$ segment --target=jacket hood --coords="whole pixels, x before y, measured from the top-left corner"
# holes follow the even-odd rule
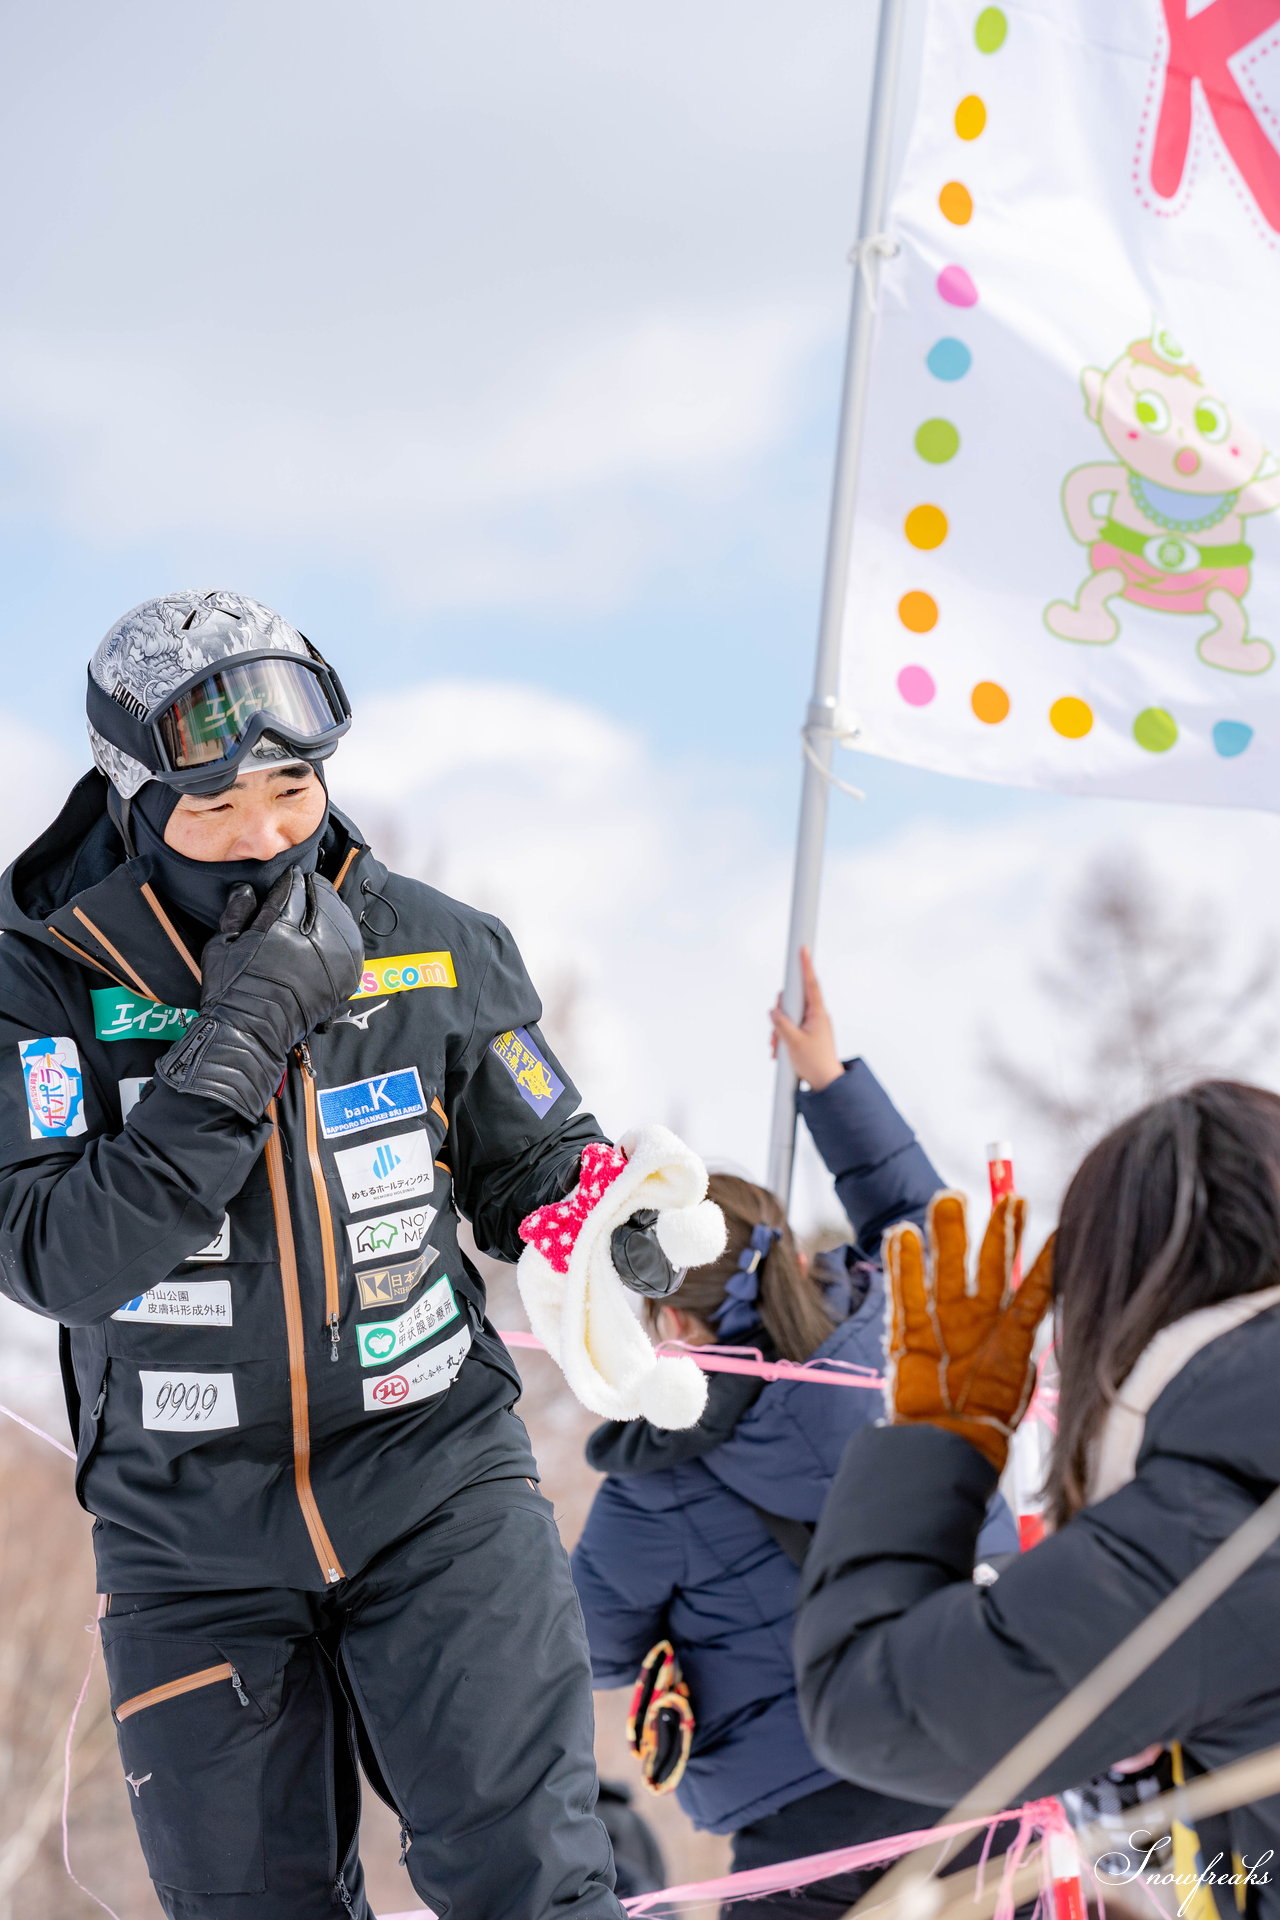
[[[0,875],[0,932],[21,935],[110,977],[118,984],[170,1005],[188,1004],[197,990],[193,968],[155,894],[153,864],[146,855],[129,860],[107,809],[108,783],[96,769],[78,780],[55,821]],[[375,877],[383,871],[368,855],[358,829],[332,805],[318,869],[332,880],[356,856],[363,856],[362,870]]]
[[[855,1428],[867,1422],[869,1401],[877,1418],[881,1410],[878,1391],[860,1387],[823,1386],[801,1381],[762,1382],[749,1376],[711,1374],[706,1412],[696,1427],[667,1434],[642,1421],[606,1424],[592,1435],[587,1448],[588,1463],[603,1473],[649,1477],[643,1488],[630,1482],[632,1497],[657,1509],[681,1498],[675,1480],[659,1477],[665,1470],[696,1459],[740,1497],[773,1513],[814,1521],[844,1447]],[[876,1368],[882,1367],[883,1280],[875,1271],[856,1310],[836,1327],[812,1357]]]
[[[0,875],[0,930],[18,932],[58,949],[60,943],[49,934],[47,923],[52,914],[101,881],[125,861],[124,846],[107,810],[108,784],[103,775],[94,769],[80,778],[53,823]]]
[[[855,1430],[882,1415],[881,1389],[786,1380],[769,1383],[738,1421],[731,1436],[704,1460],[705,1467],[735,1493],[767,1512],[815,1524],[847,1442]],[[873,1368],[878,1375],[883,1367],[884,1276],[875,1271],[860,1304],[813,1354],[814,1358]]]

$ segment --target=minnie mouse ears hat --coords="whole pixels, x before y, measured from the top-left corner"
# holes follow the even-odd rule
[[[668,1129],[654,1125],[624,1136],[617,1148],[596,1142],[583,1149],[579,1184],[560,1201],[536,1210],[518,1228],[526,1245],[517,1267],[518,1286],[533,1330],[559,1365],[576,1397],[593,1412],[614,1421],[644,1417],[663,1429],[686,1428],[698,1422],[706,1402],[706,1376],[691,1358],[656,1355],[611,1260],[611,1233],[640,1209],[656,1210],[655,1235],[673,1266],[702,1266],[720,1257],[727,1239],[722,1211],[706,1198],[707,1172],[701,1160]]]

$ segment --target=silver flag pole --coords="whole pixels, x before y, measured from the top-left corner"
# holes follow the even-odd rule
[[[802,735],[804,746],[802,787],[787,944],[783,1005],[797,1019],[802,1005],[799,949],[813,943],[820,897],[831,764],[835,744],[843,621],[874,324],[874,291],[888,198],[894,103],[907,0],[880,0],[874,71],[865,154],[857,244],[851,256],[853,264],[850,311],[814,680]],[[785,1207],[790,1199],[795,1143],[795,1077],[781,1049],[775,1083],[768,1166],[768,1185]]]

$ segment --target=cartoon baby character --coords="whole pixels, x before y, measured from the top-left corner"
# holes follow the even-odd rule
[[[1087,411],[1118,458],[1075,469],[1062,489],[1065,517],[1074,536],[1090,548],[1091,573],[1073,602],[1055,601],[1044,610],[1048,629],[1065,640],[1106,644],[1119,636],[1119,622],[1107,603],[1115,596],[1164,612],[1212,615],[1214,623],[1198,642],[1199,657],[1209,665],[1237,673],[1262,673],[1274,663],[1274,647],[1248,633],[1247,595],[1253,551],[1243,538],[1245,518],[1280,507],[1280,475],[1257,434],[1206,391],[1201,375],[1167,333],[1157,328],[1151,339],[1136,341],[1107,371],[1088,367],[1082,375]]]

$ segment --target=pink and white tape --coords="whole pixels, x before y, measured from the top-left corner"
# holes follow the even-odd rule
[[[1001,1893],[993,1920],[1011,1920],[1014,1910],[1013,1881],[1034,1835],[1049,1841],[1043,1860],[1043,1893],[1048,1900],[1068,1852],[1075,1872],[1079,1871],[1074,1838],[1060,1801],[1044,1798],[984,1819],[920,1829],[849,1847],[694,1883],[680,1884],[625,1900],[621,1903],[634,1920],[650,1920],[683,1904],[746,1901],[770,1894],[792,1892],[830,1878],[869,1867],[887,1865],[913,1851],[947,1839],[987,1829],[989,1836],[1001,1822],[1016,1821],[1018,1826],[1009,1849],[1000,1857]],[[385,1920],[436,1920],[430,1909],[418,1909],[387,1916]],[[743,1920],[750,1920],[750,1908],[743,1908]]]

